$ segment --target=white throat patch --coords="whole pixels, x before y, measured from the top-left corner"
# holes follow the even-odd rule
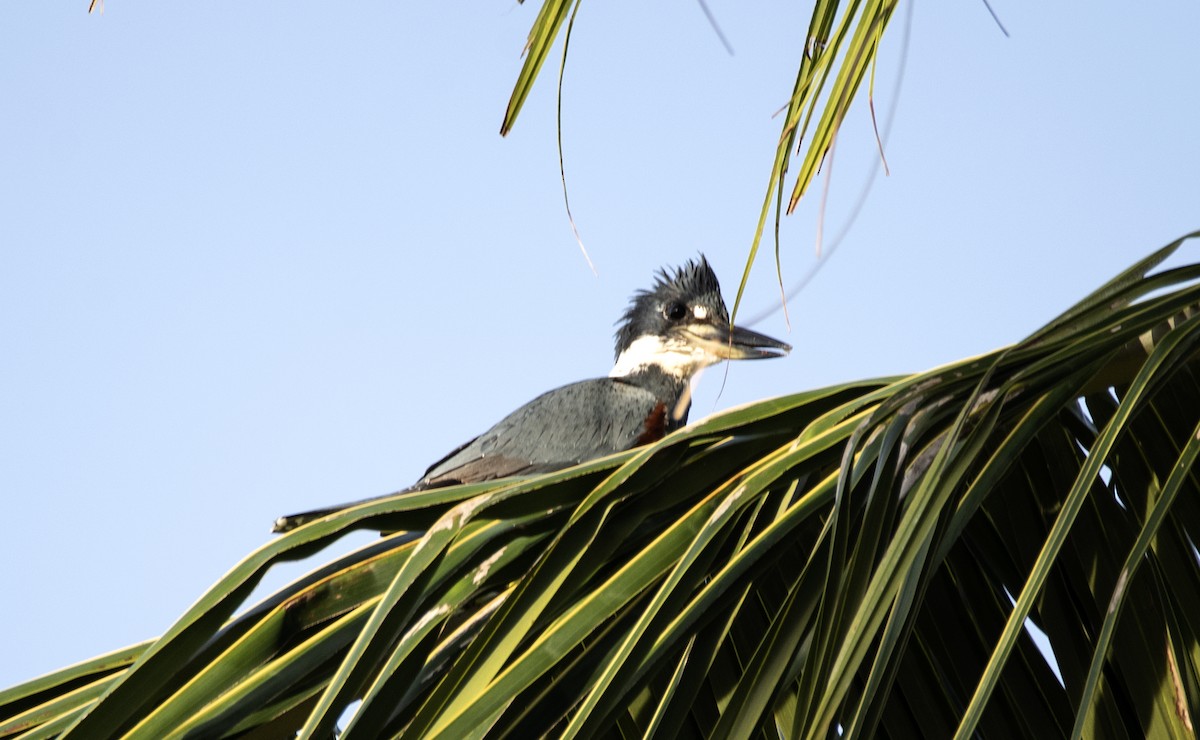
[[[709,352],[701,347],[694,346],[678,340],[664,340],[658,336],[644,335],[633,341],[628,348],[621,353],[609,374],[609,377],[625,377],[649,366],[656,366],[668,374],[680,378],[688,378],[698,370],[721,361],[723,358]]]

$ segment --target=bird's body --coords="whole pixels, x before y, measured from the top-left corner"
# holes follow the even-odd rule
[[[782,356],[790,346],[749,330],[731,327],[715,274],[703,257],[687,264],[671,275],[663,271],[653,289],[636,294],[617,331],[616,362],[608,377],[579,381],[542,394],[432,465],[410,490],[416,490],[552,471],[656,441],[686,423],[691,378],[699,369],[726,359],[746,359]],[[275,532],[283,532],[355,504],[346,505],[283,517],[275,522]]]

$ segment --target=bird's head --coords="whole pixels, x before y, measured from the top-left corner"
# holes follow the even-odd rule
[[[690,261],[674,271],[661,270],[652,289],[637,292],[620,322],[616,337],[616,362],[609,376],[618,377],[630,375],[654,366],[673,376],[685,379],[700,369],[727,359],[756,359],[783,356],[791,350],[790,345],[742,327],[732,327],[716,275],[702,254],[698,260]]]

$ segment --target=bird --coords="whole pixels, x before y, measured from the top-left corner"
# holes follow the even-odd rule
[[[653,442],[685,425],[690,408],[691,382],[699,371],[720,361],[780,357],[790,353],[791,345],[731,323],[716,274],[703,254],[677,268],[658,270],[653,287],[636,292],[619,322],[615,337],[615,362],[608,375],[565,385],[540,395],[431,465],[406,492],[549,472]],[[273,531],[279,534],[364,501],[277,518]]]

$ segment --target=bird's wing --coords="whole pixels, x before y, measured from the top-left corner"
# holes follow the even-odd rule
[[[549,472],[657,440],[680,423],[671,420],[670,409],[651,392],[618,378],[600,378],[575,383],[544,394],[518,409],[487,431],[457,448],[429,468],[425,474],[410,490],[419,490],[462,483],[480,482],[504,477]],[[345,508],[383,498],[378,496],[351,503],[282,517],[276,520],[273,531],[284,532]]]
[[[509,476],[551,471],[633,447],[659,438],[669,429],[667,410],[652,392],[615,378],[601,378],[574,383],[544,394],[518,409],[491,428],[433,465],[417,485],[421,487],[474,482]]]

